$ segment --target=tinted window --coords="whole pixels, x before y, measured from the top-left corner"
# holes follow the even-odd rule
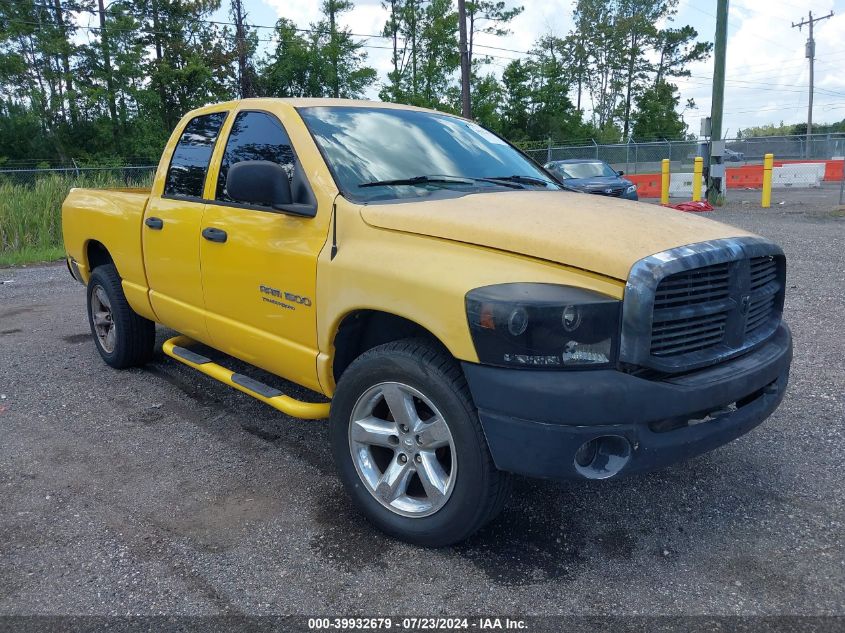
[[[282,166],[288,174],[288,178],[292,179],[294,167],[294,154],[288,137],[280,122],[271,115],[259,112],[242,112],[237,116],[230,132],[219,173],[216,195],[216,200],[233,201],[226,195],[225,186],[229,168],[236,163],[248,160],[262,160],[274,162]]]
[[[494,183],[476,181],[471,184],[398,185],[360,186],[365,183],[437,175],[464,178],[494,178],[522,176],[538,180],[540,188],[559,189],[546,173],[505,141],[477,124],[453,116],[424,111],[368,107],[307,107],[298,110],[323,152],[339,187],[346,197],[359,201],[395,198],[415,198],[424,197],[441,188],[455,188],[465,192],[508,190]]]
[[[164,195],[194,197],[202,197],[204,180],[213,148],[221,126],[227,113],[214,113],[196,117],[188,123],[177,144],[170,165],[164,190]]]

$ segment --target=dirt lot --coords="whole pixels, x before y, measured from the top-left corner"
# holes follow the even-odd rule
[[[845,472],[842,467],[845,427],[845,223],[827,202],[811,203],[799,197],[775,207],[766,213],[737,199],[710,216],[769,236],[783,245],[789,259],[787,314],[794,333],[796,354],[790,389],[781,409],[759,429],[720,450],[663,472],[627,480],[570,484],[520,480],[504,513],[494,524],[461,547],[428,552],[388,540],[373,531],[350,507],[332,471],[324,423],[292,420],[159,354],[146,370],[113,371],[97,357],[86,323],[83,290],[60,265],[0,271],[0,605],[0,614],[417,614],[845,614]]]

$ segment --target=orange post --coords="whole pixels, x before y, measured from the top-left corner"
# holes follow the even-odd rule
[[[670,175],[670,159],[662,159],[661,178],[661,204],[666,205],[669,203]]]

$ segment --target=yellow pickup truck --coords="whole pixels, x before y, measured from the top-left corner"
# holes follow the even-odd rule
[[[792,355],[791,333],[782,320],[786,263],[781,249],[768,240],[716,222],[660,207],[570,191],[498,135],[457,116],[411,107],[361,101],[294,99],[251,99],[212,105],[186,114],[166,145],[151,190],[72,190],[63,206],[63,232],[71,275],[87,286],[88,314],[95,344],[104,361],[116,369],[143,364],[154,355],[155,322],[179,332],[162,345],[166,355],[291,415],[311,419],[330,418],[330,447],[341,479],[358,509],[382,531],[414,543],[436,547],[463,540],[493,518],[505,502],[511,473],[554,479],[605,479],[655,469],[713,449],[751,430],[773,412],[784,396]],[[314,402],[302,402],[208,357],[232,357],[315,391]]]

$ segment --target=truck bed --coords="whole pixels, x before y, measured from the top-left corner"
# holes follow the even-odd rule
[[[62,226],[66,252],[77,261],[84,278],[87,279],[89,268],[88,256],[92,242],[105,243],[124,282],[146,288],[146,277],[143,266],[141,239],[141,229],[145,210],[150,194],[150,189],[133,188],[95,189],[85,188],[72,188],[62,206]]]

